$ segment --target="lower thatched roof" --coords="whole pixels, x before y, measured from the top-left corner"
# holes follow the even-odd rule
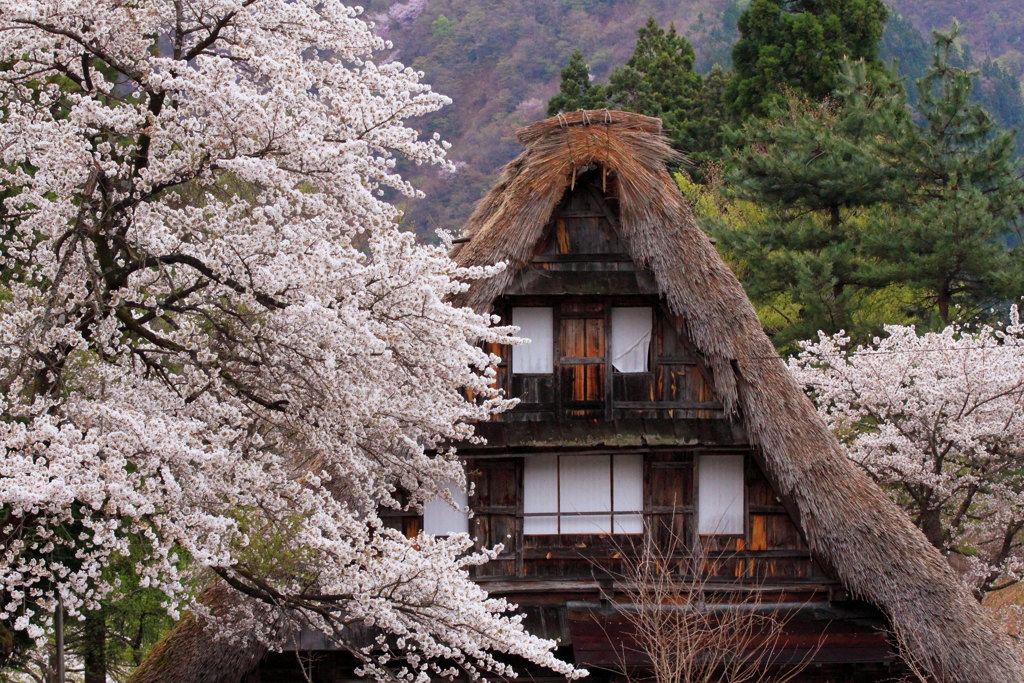
[[[1024,680],[1018,646],[1001,632],[940,555],[900,508],[848,459],[775,352],[739,282],[699,227],[664,164],[672,153],[660,132],[660,120],[622,112],[592,111],[563,115],[529,126],[519,134],[527,149],[505,168],[496,186],[479,204],[466,229],[467,242],[458,246],[456,260],[467,267],[505,261],[510,265],[500,276],[474,285],[461,302],[486,311],[528,262],[551,214],[578,170],[595,164],[617,175],[621,233],[638,265],[651,269],[668,306],[712,369],[718,397],[744,422],[752,442],[762,450],[765,471],[779,493],[792,500],[813,553],[852,593],[883,609],[911,658],[940,681],[1009,683]]]
[[[241,645],[215,636],[210,625],[191,613],[187,613],[164,638],[157,643],[129,679],[130,683],[237,683],[245,680],[248,673],[255,669],[268,650],[253,639]],[[200,595],[200,601],[217,616],[239,598],[237,593],[224,582],[215,582]]]

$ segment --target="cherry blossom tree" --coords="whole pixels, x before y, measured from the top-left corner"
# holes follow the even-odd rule
[[[848,449],[849,456],[879,482],[911,515],[928,539],[964,572],[965,578],[981,595],[1024,579],[1024,327],[1014,306],[1008,325],[969,328],[953,325],[935,333],[918,334],[913,327],[887,326],[886,336],[850,351],[848,338],[841,333],[802,343],[802,352],[790,361],[790,368],[816,401],[820,414]]]
[[[353,10],[333,0],[0,0],[0,258],[3,264],[0,308],[0,620],[36,639],[45,638],[58,600],[71,619],[117,595],[118,584],[101,570],[116,559],[145,548],[139,581],[162,591],[172,613],[190,601],[188,568],[208,568],[244,598],[220,628],[275,644],[289,622],[343,639],[346,624],[372,625],[400,646],[372,651],[351,647],[370,676],[402,675],[411,680],[457,672],[510,674],[500,655],[516,655],[570,677],[580,674],[553,656],[554,643],[528,635],[505,601],[489,597],[468,578],[468,568],[493,556],[493,551],[473,552],[468,537],[411,539],[385,527],[377,511],[446,494],[448,481],[466,482],[450,444],[473,437],[471,423],[510,407],[490,386],[495,360],[479,344],[510,338],[492,319],[446,303],[451,295],[494,269],[459,269],[442,246],[424,246],[396,228],[397,210],[383,199],[384,191],[415,192],[395,171],[396,159],[444,165],[444,143],[422,137],[404,122],[447,103],[402,64],[372,61],[385,44]]]

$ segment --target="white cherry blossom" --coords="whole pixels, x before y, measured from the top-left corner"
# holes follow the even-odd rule
[[[37,637],[48,628],[58,594],[71,618],[117,592],[100,570],[132,545],[146,548],[149,560],[139,568],[144,584],[164,591],[172,613],[192,600],[184,572],[206,567],[243,595],[227,627],[277,645],[287,619],[334,634],[345,624],[369,623],[404,643],[363,653],[365,674],[382,677],[399,664],[411,678],[425,680],[440,659],[473,673],[510,673],[495,657],[511,653],[570,677],[580,674],[553,657],[553,643],[528,635],[510,605],[485,595],[466,570],[494,553],[472,551],[469,538],[409,540],[383,526],[378,510],[399,507],[399,490],[413,507],[465,477],[450,444],[472,437],[472,424],[512,405],[489,386],[496,362],[479,344],[510,338],[488,318],[446,303],[452,294],[495,269],[459,269],[442,246],[423,246],[395,225],[400,215],[385,193],[416,194],[396,171],[396,159],[446,166],[442,141],[422,136],[405,122],[446,104],[411,68],[373,60],[384,44],[354,10],[332,0],[0,0],[0,260],[0,619]]]
[[[936,333],[918,334],[913,327],[886,326],[886,336],[849,350],[849,338],[841,333],[802,343],[803,351],[790,362],[790,369],[810,392],[821,415],[848,449],[849,456],[889,491],[897,502],[905,507],[929,539],[963,571],[967,580],[980,594],[1024,579],[1024,362],[1024,327],[1014,306],[1008,325],[965,328],[954,325]]]

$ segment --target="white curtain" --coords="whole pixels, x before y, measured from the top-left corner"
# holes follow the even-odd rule
[[[613,504],[612,508],[616,513],[614,517],[614,533],[637,534],[643,532],[643,519],[641,514],[618,514],[618,511],[643,511],[643,456],[639,454],[614,455],[613,476]]]
[[[602,456],[561,456],[559,489],[561,501],[561,532],[572,534],[611,533],[611,515],[589,515],[578,516],[571,513],[586,512],[609,512],[611,508],[611,488],[610,455]]]
[[[740,455],[700,455],[698,459],[698,534],[741,534],[745,533],[744,506],[744,457]]]
[[[429,500],[424,503],[424,531],[429,534],[436,535],[445,535],[459,533],[468,533],[468,513],[463,509],[468,503],[468,497],[466,492],[452,482],[448,484],[448,490],[451,494],[454,501],[459,505],[459,509],[454,508],[445,499],[438,497]]]
[[[582,456],[554,455],[526,456],[524,467],[524,511],[527,515],[524,521],[524,533],[530,535],[555,534],[642,533],[643,487],[643,456],[638,454],[612,456],[608,455]],[[611,513],[614,509],[634,514],[615,515],[615,525],[613,531]]]
[[[524,521],[524,534],[531,535],[558,534],[557,518],[558,504],[558,471],[557,456],[551,455],[542,456],[526,456],[524,464],[524,512],[528,514],[535,513],[556,513],[549,516],[525,516]]]
[[[612,307],[611,312],[611,351],[613,367],[620,372],[647,372],[649,368],[649,352],[652,330],[652,309],[648,307]]]
[[[532,340],[529,344],[514,346],[512,350],[512,372],[521,374],[534,373],[553,373],[553,309],[549,307],[513,307],[512,312],[512,324],[520,328],[517,336]]]

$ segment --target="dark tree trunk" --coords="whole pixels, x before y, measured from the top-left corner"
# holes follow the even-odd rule
[[[107,678],[106,653],[106,628],[105,615],[102,611],[89,613],[86,617],[84,625],[83,642],[83,654],[85,671],[84,683],[106,683]]]
[[[952,295],[949,290],[949,284],[943,283],[939,289],[936,300],[940,321],[944,326],[948,326],[950,322],[949,310],[952,303]]]
[[[945,530],[941,518],[940,511],[936,509],[926,509],[921,511],[919,519],[919,524],[927,539],[931,544],[941,551],[944,551],[945,539]]]

